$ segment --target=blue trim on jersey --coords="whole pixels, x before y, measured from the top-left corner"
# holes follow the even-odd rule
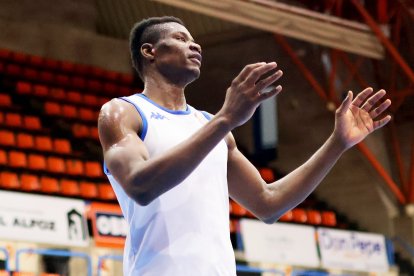
[[[111,175],[111,172],[110,174],[109,170],[106,165],[104,161],[103,164],[103,170],[106,175]]]
[[[138,106],[128,99],[124,97],[123,97],[118,98],[121,99],[133,105],[136,109],[140,115],[142,119],[142,130],[140,135],[138,136],[142,139],[140,140],[144,140],[146,136],[148,127],[148,122],[144,113]]]
[[[212,119],[213,115],[205,111],[200,111],[204,116],[206,119],[210,121]]]
[[[144,95],[142,94],[135,94],[138,96],[142,98],[159,108],[166,112],[177,115],[187,115],[191,113],[191,111],[188,105],[187,104],[186,109],[185,111],[177,110],[171,110],[164,107],[156,103]]]

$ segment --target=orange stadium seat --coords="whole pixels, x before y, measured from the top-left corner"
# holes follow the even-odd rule
[[[30,83],[24,82],[18,82],[16,86],[16,89],[17,93],[22,94],[30,94],[32,90],[32,85]]]
[[[62,110],[62,115],[65,117],[69,118],[73,118],[77,117],[78,113],[76,107],[71,105],[63,105]]]
[[[92,91],[98,92],[102,90],[103,88],[103,86],[101,82],[97,80],[91,80],[87,81],[87,85],[86,83],[88,89]]]
[[[44,58],[43,66],[47,68],[48,69],[53,70],[57,70],[59,67],[59,62],[53,59],[48,58]]]
[[[44,97],[48,96],[48,88],[46,86],[42,85],[34,85],[33,90],[33,94],[36,96],[40,97]]]
[[[36,67],[42,67],[44,63],[44,58],[39,56],[31,55],[30,54],[28,61],[29,64]]]
[[[106,183],[102,183],[98,185],[98,188],[99,198],[103,200],[115,200],[116,198],[116,196],[113,190],[111,185]]]
[[[1,111],[0,113],[0,124],[3,124],[4,122],[4,115]]]
[[[39,118],[34,116],[25,116],[24,119],[24,127],[27,129],[36,130],[40,130],[42,128],[41,123]]]
[[[99,135],[98,128],[96,127],[91,127],[89,131],[90,131],[90,137],[94,139],[99,140]]]
[[[74,136],[74,137],[79,138],[84,138],[89,137],[90,134],[89,129],[87,126],[79,124],[74,124],[72,127],[72,132]]]
[[[120,74],[120,81],[124,84],[129,86],[130,85],[133,83],[133,75],[131,74]]]
[[[97,198],[98,196],[98,192],[97,187],[95,183],[82,181],[80,183],[80,196],[84,198]]]
[[[59,153],[62,153],[67,154],[71,153],[71,145],[69,141],[70,140],[64,139],[54,139],[53,143],[54,147],[54,150]]]
[[[36,276],[36,274],[31,272],[13,272],[12,276]]]
[[[84,173],[84,166],[82,161],[78,160],[66,160],[66,170],[68,174],[73,175],[80,175]]]
[[[84,89],[86,86],[86,80],[84,78],[77,76],[76,76],[72,78],[72,86],[77,89]]]
[[[12,172],[10,172],[4,171],[0,173],[0,181],[1,187],[8,189],[17,189],[20,187],[20,183],[17,174]]]
[[[29,154],[28,159],[28,165],[29,169],[36,170],[42,170],[40,171],[46,170],[47,166],[46,159],[43,155],[35,154]]]
[[[66,172],[66,168],[64,160],[62,158],[54,157],[48,157],[47,160],[47,166],[49,171],[55,173],[64,173]]]
[[[21,188],[22,190],[32,192],[41,190],[40,189],[40,184],[39,179],[36,175],[28,174],[22,174],[20,177]]]
[[[9,154],[8,158],[10,166],[13,167],[23,168],[27,166],[27,160],[26,155],[24,152],[14,151],[10,151]]]
[[[14,64],[10,64],[6,66],[5,71],[6,69],[6,74],[12,76],[19,76],[19,78],[22,74],[22,68],[19,66]]]
[[[98,98],[96,96],[92,95],[84,95],[83,98],[84,103],[90,105],[94,106],[98,105]]]
[[[44,105],[44,109],[46,114],[51,115],[60,115],[62,113],[61,106],[59,104],[52,102],[46,102]]]
[[[231,214],[238,216],[246,216],[247,214],[247,210],[243,207],[237,203],[233,201],[231,201]]]
[[[50,88],[49,91],[50,98],[51,97],[55,99],[59,99],[63,100],[66,99],[66,94],[65,90],[64,90],[60,88]]]
[[[30,149],[34,147],[34,139],[32,135],[24,133],[20,133],[18,134],[17,135],[17,146],[20,148]]]
[[[51,72],[47,71],[40,71],[39,75],[39,79],[43,82],[48,83],[52,83],[54,80],[54,76]]]
[[[43,151],[52,151],[53,149],[52,141],[50,137],[46,136],[36,136],[35,139],[35,143],[36,149]]]
[[[11,58],[12,56],[12,58],[15,62],[25,64],[28,59],[28,55],[24,53],[18,52],[12,52]]]
[[[60,65],[60,69],[63,71],[67,73],[70,73],[74,71],[75,69],[75,64],[71,62],[67,61],[61,61]]]
[[[0,94],[0,106],[5,107],[9,107],[13,104],[12,103],[10,95],[6,94]]]
[[[335,227],[337,224],[336,218],[336,214],[332,211],[325,211],[323,212],[322,213],[322,225],[330,227]]]
[[[119,73],[113,71],[107,70],[106,70],[104,74],[104,78],[111,81],[117,81],[120,75],[119,74]]]
[[[55,78],[56,83],[61,86],[68,86],[70,85],[70,81],[69,76],[62,74],[57,74]]]
[[[64,179],[60,181],[60,193],[66,196],[78,196],[80,192],[78,182],[74,180],[70,180]]]
[[[68,101],[76,103],[81,103],[82,101],[82,96],[80,92],[74,91],[69,91],[68,93],[67,91],[66,97]]]
[[[109,94],[115,94],[117,91],[117,86],[114,84],[109,82],[105,82],[107,83],[104,83],[103,88],[104,91]]]
[[[320,225],[322,221],[321,213],[319,211],[315,210],[308,210],[307,213],[308,223],[311,224],[316,225]]]
[[[307,216],[306,211],[304,209],[298,208],[296,208],[292,210],[293,217],[293,221],[297,223],[306,223],[308,219]]]
[[[87,161],[85,164],[85,172],[87,176],[92,177],[99,177],[103,176],[103,171],[102,166],[99,162]]]
[[[40,180],[41,191],[45,193],[58,193],[60,190],[59,184],[57,179],[49,177],[42,177]]]
[[[283,222],[291,222],[293,219],[293,214],[291,210],[288,211],[280,217],[278,221]]]
[[[103,105],[109,101],[110,101],[110,98],[105,97],[101,97],[97,100],[99,100],[99,104],[97,105]]]
[[[16,141],[14,133],[12,131],[4,130],[0,130],[0,145],[7,146],[14,146],[16,143]]]
[[[275,178],[273,170],[269,168],[259,168],[259,172],[261,176],[265,182],[270,183],[275,181]]]
[[[7,125],[15,127],[21,127],[22,125],[22,116],[20,114],[14,113],[7,113],[5,117],[5,121],[6,125]]]
[[[22,75],[23,75],[23,79],[27,80],[36,81],[38,78],[39,80],[39,72],[37,70],[30,68],[23,68]]]
[[[10,276],[11,275],[10,272],[4,270],[0,270],[0,276]]]
[[[97,118],[92,110],[87,108],[80,108],[79,111],[79,116],[82,120],[89,121],[96,121],[97,119]]]
[[[0,149],[0,165],[6,165],[8,163],[7,156],[6,152],[4,150]]]

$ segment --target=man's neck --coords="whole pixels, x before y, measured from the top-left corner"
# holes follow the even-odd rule
[[[162,78],[156,78],[146,77],[145,82],[143,94],[158,104],[170,110],[183,110],[187,109],[185,96],[184,91],[184,87],[173,84],[166,81]]]

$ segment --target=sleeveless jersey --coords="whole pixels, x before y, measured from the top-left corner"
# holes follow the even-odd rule
[[[195,170],[183,181],[178,185],[160,196],[146,206],[141,206],[128,196],[120,185],[105,167],[105,171],[114,190],[129,228],[124,250],[123,268],[125,276],[160,276],[164,275],[173,276],[191,276],[236,275],[235,260],[229,233],[229,207],[227,177],[227,145],[223,139],[203,160]],[[209,115],[201,112],[188,105],[186,111],[173,111],[160,106],[140,93],[131,96],[121,98],[134,106],[140,114],[143,123],[140,136],[148,150],[150,158],[162,154],[169,149],[184,141],[207,123]]]

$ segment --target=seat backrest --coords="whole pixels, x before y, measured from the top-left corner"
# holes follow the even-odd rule
[[[49,177],[45,177],[45,176],[40,179],[41,191],[45,193],[58,193],[60,189],[59,184],[57,179]]]
[[[307,213],[308,223],[311,224],[316,225],[320,225],[322,221],[321,213],[319,211],[315,210],[308,210]]]
[[[31,192],[40,190],[40,184],[38,176],[30,174],[21,174],[20,177],[21,188],[22,190]]]
[[[14,146],[16,145],[16,141],[14,133],[12,131],[4,130],[0,130],[0,145],[7,146]]]
[[[98,197],[98,192],[96,184],[91,182],[81,181],[80,184],[80,193],[81,197],[86,198],[94,198]]]
[[[10,107],[12,104],[11,97],[7,94],[0,94],[0,106],[5,107]]]
[[[113,190],[111,185],[107,183],[99,183],[98,186],[99,198],[103,200],[116,200],[116,196]]]
[[[62,114],[64,117],[71,118],[76,118],[78,114],[76,107],[71,105],[63,105],[62,110]]]
[[[71,153],[71,145],[69,141],[70,140],[64,139],[54,139],[53,142],[54,149],[56,152],[68,154]]]
[[[47,160],[47,165],[48,169],[50,172],[59,173],[64,173],[66,172],[66,168],[64,160],[62,158],[54,157],[48,157]]]
[[[4,171],[0,173],[0,183],[1,187],[8,189],[17,189],[20,187],[20,183],[18,177],[16,173],[5,171]]]
[[[68,91],[66,94],[66,99],[71,102],[77,103],[81,103],[82,101],[82,96],[80,92],[74,91]]]
[[[9,162],[8,161],[7,155],[5,150],[0,149],[0,165],[5,165]]]
[[[27,166],[26,154],[24,152],[14,151],[10,151],[9,154],[8,158],[10,166],[12,167],[16,167],[23,168]]]
[[[18,82],[16,85],[16,90],[18,94],[31,94],[32,90],[32,85],[30,83],[26,82]]]
[[[23,133],[19,133],[18,135],[17,133],[17,146],[21,148],[30,149],[34,147],[34,139],[32,135],[30,134]]]
[[[29,154],[28,159],[28,167],[33,170],[46,170],[47,166],[46,162],[46,158],[42,155],[36,154]]]
[[[75,123],[72,127],[72,133],[74,137],[79,138],[84,138],[89,137],[90,134],[89,129],[86,125],[76,124]]]
[[[335,227],[337,224],[336,216],[335,212],[331,211],[323,211],[322,214],[322,225],[331,227]]]
[[[52,141],[50,137],[46,136],[36,136],[35,139],[35,143],[36,149],[43,151],[52,151],[53,149]]]
[[[102,166],[99,162],[91,161],[87,161],[85,164],[85,172],[87,176],[92,177],[99,177],[103,176],[103,171]]]
[[[43,85],[34,85],[33,90],[33,94],[39,97],[47,97],[48,95],[48,87],[47,87]]]
[[[83,161],[70,159],[71,160],[66,160],[66,170],[68,174],[73,175],[82,175],[84,172],[84,166]]]
[[[39,118],[35,116],[25,116],[24,119],[24,127],[27,129],[36,130],[40,130],[42,127],[41,123]]]
[[[22,118],[20,114],[14,113],[6,113],[5,120],[6,125],[12,126],[15,127],[21,127],[22,125]]]
[[[46,102],[44,105],[44,110],[46,114],[51,115],[60,115],[62,113],[61,106],[59,104],[52,102]]]
[[[69,196],[78,196],[80,192],[79,186],[78,182],[74,180],[62,179],[60,182],[60,191],[62,195]]]
[[[292,210],[293,216],[293,221],[299,223],[306,223],[308,219],[307,220],[307,215],[305,210],[300,208],[295,208]]]

